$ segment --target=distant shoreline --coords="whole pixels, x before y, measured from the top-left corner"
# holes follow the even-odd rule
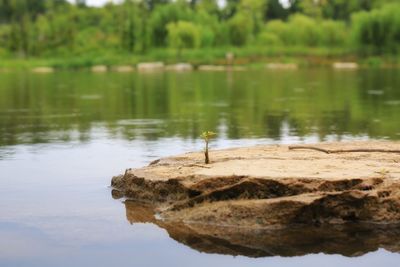
[[[335,51],[309,51],[302,53],[272,53],[269,55],[266,53],[253,54],[248,51],[243,51],[231,52],[234,56],[232,60],[225,57],[229,50],[224,50],[224,52],[215,50],[213,55],[208,54],[207,51],[188,51],[177,58],[171,51],[161,51],[156,53],[141,55],[90,56],[53,57],[49,58],[7,58],[0,61],[0,72],[15,70],[43,70],[43,72],[50,72],[60,70],[92,70],[96,72],[114,71],[119,72],[129,72],[137,69],[140,63],[159,62],[166,66],[173,66],[178,64],[183,64],[190,65],[193,70],[202,69],[202,66],[221,66],[213,70],[223,70],[230,67],[234,70],[253,69],[262,69],[266,68],[275,69],[285,69],[288,65],[290,69],[296,68],[323,67],[346,68],[351,65],[341,65],[341,63],[349,63],[353,64],[351,68],[362,68],[366,67],[385,68],[396,68],[400,67],[400,58],[391,56],[376,56],[362,57],[355,54],[343,53]],[[168,69],[174,71],[174,66]]]

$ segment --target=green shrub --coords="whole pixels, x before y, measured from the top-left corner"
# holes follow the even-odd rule
[[[228,27],[230,43],[235,46],[243,46],[248,42],[251,37],[253,30],[253,25],[251,21],[243,14],[239,13],[237,13],[232,19],[228,21]]]
[[[329,47],[334,46],[341,46],[346,44],[348,36],[346,27],[345,23],[341,21],[325,20],[320,22],[320,33],[319,35],[321,39],[320,41],[321,45]]]
[[[292,38],[292,36],[290,36],[288,23],[286,23],[280,20],[271,20],[270,22],[266,24],[266,32],[273,34],[279,38],[285,45],[288,45],[293,43]]]
[[[362,54],[379,54],[390,53],[395,54],[399,52],[400,46],[400,4],[392,4],[376,10],[372,10],[371,12],[363,12],[357,13],[352,16],[352,30],[354,43]]]
[[[278,46],[282,44],[282,42],[278,36],[276,34],[268,32],[261,32],[257,37],[257,41],[255,42],[259,45],[272,46]]]
[[[315,20],[311,18],[304,15],[296,14],[289,18],[289,29],[288,27],[289,32],[288,34],[293,37],[294,44],[298,45],[317,46],[320,42],[320,35],[319,26]]]
[[[171,23],[167,25],[168,37],[168,43],[170,47],[175,48],[179,51],[185,48],[199,48],[201,40],[200,37],[200,31],[199,27],[194,24],[190,22],[183,21],[179,21],[176,23]]]
[[[167,45],[168,39],[168,30],[166,27],[166,25],[180,21],[189,21],[193,18],[193,14],[191,10],[188,6],[181,1],[177,1],[166,5],[160,5],[155,8],[151,15],[149,22],[149,26],[151,34],[152,44],[157,47],[162,47]]]

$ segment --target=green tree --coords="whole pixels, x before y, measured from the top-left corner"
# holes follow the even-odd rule
[[[362,12],[354,14],[352,18],[352,30],[355,42],[361,53],[370,54],[398,53],[400,50],[400,4],[385,5],[380,9],[376,9],[369,12]]]
[[[267,9],[267,5],[266,5],[268,1],[264,0],[241,0],[239,5],[240,11],[243,15],[247,17],[248,20],[252,20],[251,21],[253,33],[255,36],[261,29],[262,28],[264,15]]]
[[[179,57],[183,48],[198,48],[200,45],[200,31],[199,27],[194,24],[190,22],[183,21],[179,21],[175,23],[170,23],[167,25],[168,35],[168,42],[170,47],[177,49],[177,53]]]
[[[226,0],[226,4],[222,10],[221,11],[221,18],[225,20],[227,20],[233,17],[236,13],[238,9],[238,7],[240,0]]]
[[[166,26],[170,23],[176,22],[180,20],[185,21],[190,21],[193,17],[193,12],[185,2],[180,1],[165,5],[161,5],[157,6],[151,14],[149,20],[150,35],[151,37],[152,45],[156,47],[165,47],[167,44],[167,36],[168,34]]]
[[[264,19],[268,21],[268,20],[277,19],[281,19],[283,20],[287,18],[289,14],[289,9],[283,7],[280,1],[278,0],[268,0],[267,4],[267,8],[264,17]]]
[[[250,20],[242,13],[238,13],[228,21],[228,27],[230,43],[236,46],[244,46],[251,39],[253,32],[254,24],[253,26],[252,20]]]
[[[313,18],[321,18],[323,14],[323,8],[327,3],[328,0],[301,0],[303,1],[299,1],[299,6],[303,14]]]
[[[228,25],[230,40],[233,45],[238,46],[243,46],[255,37],[260,31],[263,25],[263,16],[266,9],[265,1],[261,0],[242,0],[239,4],[239,11],[228,21]]]
[[[129,52],[133,52],[135,47],[136,41],[136,27],[138,27],[137,17],[138,15],[137,8],[136,4],[132,1],[126,1],[122,4],[122,8],[119,8],[122,10],[121,25],[122,25],[121,30],[121,39],[122,47]]]

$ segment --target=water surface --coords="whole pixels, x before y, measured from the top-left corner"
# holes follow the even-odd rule
[[[219,135],[212,144],[212,149],[258,144],[307,143],[321,141],[379,139],[400,140],[400,79],[400,70],[375,70],[339,71],[311,69],[292,71],[211,72],[130,74],[120,73],[94,74],[86,72],[63,72],[51,74],[0,73],[0,266],[240,266],[375,266],[379,265],[394,266],[400,261],[400,254],[396,253],[400,240],[390,239],[390,246],[384,244],[390,235],[383,229],[383,242],[375,242],[382,231],[351,230],[352,242],[342,250],[325,251],[314,248],[335,243],[335,239],[315,241],[315,236],[299,248],[305,253],[291,254],[287,247],[254,257],[245,253],[226,253],[216,239],[207,239],[207,250],[192,245],[196,239],[176,239],[166,229],[150,222],[132,220],[125,205],[111,196],[110,179],[128,167],[142,166],[159,157],[203,149],[199,134],[206,129],[216,131]],[[372,240],[379,245],[355,247],[356,243],[366,242]],[[254,244],[260,243],[255,234],[245,238],[254,238]]]

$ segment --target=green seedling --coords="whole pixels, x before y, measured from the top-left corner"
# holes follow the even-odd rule
[[[215,133],[211,131],[206,131],[202,133],[201,136],[204,139],[205,143],[205,152],[204,150],[205,158],[205,164],[209,164],[210,160],[209,159],[209,145],[210,139],[217,135]]]
[[[387,176],[389,173],[389,171],[383,168],[381,170],[376,172],[377,173],[381,175],[383,177]]]

